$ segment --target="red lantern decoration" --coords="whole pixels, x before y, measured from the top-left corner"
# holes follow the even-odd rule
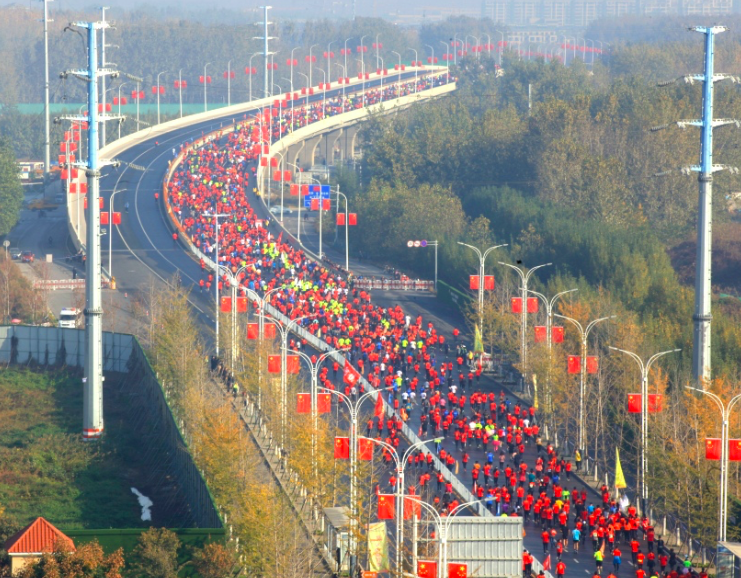
[[[535,342],[540,343],[545,342],[547,337],[547,328],[544,326],[535,326],[534,330],[535,332]]]
[[[562,343],[564,340],[564,327],[560,326],[554,326],[550,329],[552,329],[552,343]]]
[[[223,296],[222,296],[220,300],[220,309],[222,313],[227,313],[231,311],[232,305],[232,301],[231,297]]]
[[[721,460],[721,439],[717,438],[706,438],[705,443],[705,456],[706,460]]]
[[[280,355],[268,355],[268,373],[274,373],[272,374],[280,373],[281,369],[281,359]]]
[[[391,519],[395,519],[395,496],[391,494],[378,494],[378,520]]]
[[[568,373],[573,374],[579,373],[581,369],[581,360],[580,356],[575,356],[571,355],[573,356],[568,356],[568,361],[567,365],[568,369]]]
[[[334,452],[334,459],[349,459],[349,437],[335,437]]]
[[[311,409],[311,394],[307,393],[297,393],[297,413],[302,414],[310,413]]]

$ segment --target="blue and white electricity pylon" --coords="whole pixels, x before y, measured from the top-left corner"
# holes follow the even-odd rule
[[[725,169],[738,174],[738,168],[713,164],[713,128],[734,123],[739,128],[739,121],[731,119],[713,119],[714,82],[728,79],[738,83],[738,78],[730,75],[714,73],[714,57],[715,35],[728,29],[724,26],[714,26],[710,27],[696,26],[688,29],[705,34],[705,66],[703,74],[688,75],[679,79],[691,84],[696,81],[703,82],[703,114],[701,119],[679,121],[675,124],[681,128],[696,126],[701,128],[701,145],[700,164],[682,168],[681,172],[688,175],[692,172],[699,173],[699,194],[697,228],[697,251],[695,289],[695,311],[693,317],[694,334],[692,359],[693,378],[704,388],[711,378],[711,285],[712,215],[712,191],[713,173]],[[662,125],[651,130],[658,130],[667,127]]]
[[[109,26],[107,22],[98,22],[74,22],[70,26],[87,30],[87,47],[88,69],[63,72],[63,76],[75,76],[87,83],[87,114],[66,116],[60,118],[87,123],[88,156],[86,162],[81,161],[75,164],[84,168],[88,186],[88,197],[86,221],[86,305],[85,309],[86,325],[86,350],[83,383],[83,440],[95,440],[101,437],[104,429],[103,410],[102,327],[101,270],[99,184],[101,167],[114,163],[99,159],[98,123],[121,118],[98,111],[98,78],[107,75],[117,77],[119,72],[106,68],[99,68],[97,62],[97,32]]]

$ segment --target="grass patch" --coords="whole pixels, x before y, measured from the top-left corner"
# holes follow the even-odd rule
[[[130,460],[137,454],[137,440],[126,423],[122,408],[105,405],[106,435],[101,442],[87,443],[82,441],[82,386],[80,376],[70,371],[40,372],[10,367],[0,371],[0,500],[0,506],[24,524],[41,515],[60,528],[132,528],[146,526],[140,519],[140,509],[129,482]]]

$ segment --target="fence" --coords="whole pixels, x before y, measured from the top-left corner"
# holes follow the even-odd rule
[[[127,405],[131,415],[137,416],[131,427],[146,428],[150,438],[162,445],[148,444],[142,451],[141,459],[152,466],[152,478],[163,484],[172,484],[172,479],[176,481],[172,494],[172,503],[178,501],[187,504],[187,511],[181,512],[182,526],[191,525],[201,528],[222,528],[223,524],[207,486],[191,456],[167,402],[165,394],[139,343],[133,335],[103,332],[103,372],[124,374],[123,392],[127,397]],[[18,365],[83,368],[85,361],[85,331],[65,328],[26,326],[0,326],[0,363]]]
[[[384,290],[419,291],[425,291],[434,292],[434,281],[414,280],[408,279],[404,280],[400,280],[381,278],[358,278],[353,280],[353,287],[358,289],[369,290],[373,289]]]

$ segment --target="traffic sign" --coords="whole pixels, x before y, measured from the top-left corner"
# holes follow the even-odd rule
[[[420,246],[422,247],[426,247],[427,245],[427,241],[425,240],[421,240],[420,242]]]
[[[420,248],[420,247],[424,248],[428,246],[428,242],[425,240],[408,240],[406,245],[410,248]]]
[[[407,240],[407,245],[410,249],[411,248],[414,246],[414,241],[410,240],[408,242]]]
[[[415,240],[414,243],[414,247],[416,248],[420,247],[420,243],[421,244],[419,240]]]

